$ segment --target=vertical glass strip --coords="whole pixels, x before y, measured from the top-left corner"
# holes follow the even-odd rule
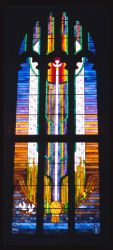
[[[61,31],[61,46],[63,51],[67,53],[65,54],[68,54],[68,16],[66,16],[66,12],[63,12],[62,16]]]
[[[38,132],[38,123],[39,103],[39,79],[40,81],[39,71],[36,67],[38,63],[32,61],[32,58],[27,58],[25,63],[22,63],[21,68],[18,73],[17,93],[16,115],[16,134],[19,135],[37,134]]]
[[[82,50],[82,26],[81,26],[79,21],[76,21],[76,23],[74,27],[74,32],[75,42],[74,46],[75,50],[75,53],[73,54],[75,54]]]
[[[68,73],[66,69],[65,70],[66,63],[60,61],[60,58],[55,58],[53,63],[51,62],[49,63],[48,76],[46,84],[46,100],[45,111],[45,115],[47,126],[47,134],[52,134],[56,135],[61,134],[65,134],[67,133],[67,129],[68,109]]]
[[[27,48],[27,33],[24,37],[22,42],[21,43],[20,50],[19,51],[19,55],[25,52],[26,52]]]
[[[92,37],[88,31],[88,50],[94,53],[94,55],[96,51],[95,48],[94,41],[93,41]]]
[[[52,13],[51,13],[48,19],[48,31],[47,46],[47,54],[52,53],[50,52],[54,51],[54,20],[55,20]]]
[[[75,168],[75,229],[77,233],[91,233],[98,234],[100,231],[100,214],[99,216],[100,211],[99,206],[99,158],[98,147],[98,143],[83,142],[75,143],[74,170]]]
[[[35,27],[34,26],[33,38],[33,42],[32,47],[33,45],[33,50],[36,51],[40,56],[41,46],[41,30],[40,26],[39,21],[37,21]]]
[[[45,233],[59,233],[66,232],[68,228],[68,186],[67,165],[67,143],[60,143],[56,142],[54,143],[48,143],[46,148],[45,163],[44,187],[44,221],[43,225]]]
[[[37,201],[36,197],[37,187],[38,163],[38,147],[37,143],[32,142],[34,143],[18,142],[20,143],[15,143],[14,164],[14,184],[13,205],[13,214],[12,229],[12,233],[26,233],[30,234],[35,233],[36,229],[36,215]]]
[[[75,108],[74,113],[75,111],[76,130],[76,134],[98,134],[98,119],[97,100],[97,87],[96,76],[96,72],[93,68],[93,64],[89,62],[87,58],[82,58],[82,62],[77,63],[78,68],[75,71],[75,83],[74,81],[75,88],[74,94],[75,92]]]

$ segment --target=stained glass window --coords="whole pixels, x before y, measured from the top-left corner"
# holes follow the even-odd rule
[[[14,159],[14,183],[13,206],[12,234],[34,234],[40,232],[42,227],[43,234],[48,234],[52,233],[56,234],[69,233],[71,226],[74,233],[82,233],[99,234],[100,230],[99,187],[99,153],[98,130],[97,80],[93,61],[90,60],[95,56],[96,50],[93,39],[89,32],[86,32],[86,37],[84,38],[84,32],[82,24],[75,17],[74,24],[70,29],[69,23],[71,19],[66,12],[62,12],[60,17],[58,30],[56,27],[57,18],[55,12],[48,14],[46,20],[46,24],[45,38],[41,21],[37,20],[33,30],[31,51],[37,55],[37,59],[32,56],[26,57],[25,61],[21,63],[18,73],[17,88],[16,113],[16,119],[15,134],[22,139],[15,142]],[[26,52],[28,48],[28,34],[26,34],[23,39],[20,46],[19,55]],[[87,52],[84,56],[84,39],[87,39]],[[41,65],[41,56],[46,59]],[[42,104],[44,108],[42,115],[40,111]],[[72,35],[74,41],[70,41],[70,34]],[[73,91],[69,92],[71,84]],[[69,69],[72,62],[72,70]],[[80,55],[78,62],[76,58]],[[71,100],[74,105],[71,107]],[[43,70],[45,75],[41,74]],[[73,47],[73,51],[69,48]]]

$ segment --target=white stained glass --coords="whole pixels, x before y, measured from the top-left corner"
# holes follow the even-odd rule
[[[37,147],[37,143],[30,143],[32,142],[28,143],[28,155],[29,163],[31,163],[32,164],[34,160],[34,163],[38,163],[38,156]]]
[[[76,78],[76,94],[84,94],[84,67],[83,62],[84,64],[83,59],[82,57],[82,62],[78,62],[77,65],[78,68],[75,70]]]
[[[84,118],[85,120],[84,115],[76,115],[76,134],[84,134],[85,132],[85,123]]]
[[[76,143],[76,148],[74,156],[74,164],[75,172],[77,167],[79,165],[81,160],[83,161],[81,162],[85,161],[85,143],[83,142],[78,142],[80,143]]]
[[[30,71],[30,79],[29,96],[29,127],[28,134],[36,134],[37,132],[37,118],[38,106],[37,108],[38,102],[38,95],[37,97],[38,91],[38,77],[34,74],[37,73],[38,75],[38,69],[36,69],[36,67],[38,63],[36,62],[32,62],[32,58],[30,58],[30,66],[31,64]],[[35,73],[34,71],[35,69]]]
[[[76,114],[84,114],[84,95],[76,95]]]
[[[37,123],[38,123],[37,119],[37,115],[29,115],[29,134],[33,134],[31,135],[35,134],[33,135],[37,134]]]
[[[33,50],[37,52],[38,53],[40,53],[40,39],[35,43],[37,44],[33,45]]]
[[[76,133],[79,134],[84,134],[85,132],[85,120],[84,122],[85,116],[83,115],[84,113],[85,108],[84,99],[84,71],[83,60],[82,58],[82,62],[77,63],[78,69],[76,71],[76,75],[79,71],[80,73],[76,78],[76,98],[75,96],[76,100]],[[80,115],[77,115],[78,114]]]
[[[77,41],[75,43],[76,49],[76,53],[82,49],[82,48],[81,44]]]

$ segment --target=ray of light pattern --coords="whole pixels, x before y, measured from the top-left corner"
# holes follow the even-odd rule
[[[45,157],[46,161],[45,166],[44,187],[44,210],[45,208],[44,216],[44,220],[43,227],[44,225],[44,230],[46,233],[50,233],[50,232],[54,233],[57,231],[58,233],[62,232],[66,232],[68,228],[68,222],[67,224],[68,217],[67,212],[68,214],[68,187],[67,182],[68,184],[67,169],[67,158],[68,160],[67,153],[67,143],[60,143],[54,142],[56,143],[48,143],[46,147],[46,153]],[[56,148],[56,144],[57,146],[57,151]]]

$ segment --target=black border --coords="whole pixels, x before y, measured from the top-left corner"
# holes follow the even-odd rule
[[[102,169],[101,171],[102,179],[102,200],[108,202],[105,205],[103,201],[102,203],[103,213],[103,219],[102,223],[107,227],[106,234],[106,240],[104,233],[101,239],[101,245],[97,239],[97,246],[104,247],[108,248],[112,246],[112,210],[113,206],[111,206],[112,188],[112,136],[112,113],[113,109],[111,105],[112,103],[112,75],[111,66],[112,60],[111,56],[112,50],[112,9],[111,5],[106,3],[102,4],[102,2],[96,3],[90,3],[87,0],[86,3],[74,3],[73,7],[83,9],[83,14],[86,8],[88,15],[86,15],[85,19],[89,19],[89,24],[86,20],[85,26],[86,24],[93,34],[94,39],[96,39],[97,43],[97,50],[98,54],[97,67],[101,69],[101,73],[98,77],[99,90],[100,96],[99,100],[100,110],[100,123],[102,139],[101,143],[102,145],[100,155],[102,162],[104,162],[104,174]],[[1,96],[1,100],[3,105],[3,131],[4,131],[1,150],[3,156],[5,155],[5,151],[3,151],[4,145],[5,143],[5,149],[9,147],[10,143],[6,147],[6,142],[10,141],[10,134],[13,130],[12,124],[10,122],[11,114],[14,113],[14,105],[16,96],[15,94],[16,88],[13,88],[13,94],[11,87],[6,88],[4,77],[8,71],[5,67],[5,60],[9,58],[9,54],[13,57],[14,49],[14,42],[16,38],[16,46],[15,50],[17,50],[18,45],[24,31],[24,28],[26,25],[26,21],[23,16],[24,22],[24,27],[22,25],[22,11],[20,16],[17,5],[21,3],[21,8],[23,9],[25,4],[29,10],[35,4],[37,4],[37,1],[23,1],[25,2],[17,1],[15,5],[14,1],[8,1],[3,4],[3,11],[2,15],[3,19],[3,26],[2,24],[3,32],[3,41],[2,45],[3,49],[1,56],[3,53],[3,84],[1,89],[3,92],[3,96]],[[12,24],[17,27],[14,33],[10,33],[8,44],[5,38],[5,33],[7,28],[4,24],[4,20],[8,20],[5,13],[7,7],[11,9],[13,4],[17,10],[14,16],[9,14],[9,27]],[[81,244],[81,237],[79,237],[77,243],[70,239],[69,247],[70,246],[75,244],[78,248]],[[45,1],[41,0],[43,1],[38,1],[38,5],[49,6],[47,5],[53,3],[53,1]],[[9,97],[11,95],[15,96],[12,100],[10,105],[13,109],[8,110],[7,106],[9,103]],[[2,202],[5,203],[5,192],[4,190],[5,182],[3,179],[3,193]],[[4,171],[7,171],[4,164],[4,158],[2,158],[3,162],[2,172],[4,176]],[[4,224],[4,205],[3,204],[1,214],[3,214],[2,225]],[[55,0],[54,3],[55,6],[62,6],[62,3]],[[68,8],[72,7],[72,2],[63,5]],[[4,246],[4,242],[3,231],[1,227],[2,237],[2,246]],[[94,240],[90,239],[90,246],[94,247]],[[85,237],[85,240],[82,244],[87,246],[87,241]],[[106,158],[105,155],[106,152],[109,154]],[[109,155],[109,168],[108,165],[108,157]],[[19,21],[14,23],[14,19]],[[44,244],[49,245],[49,241]],[[22,237],[24,242],[25,237]],[[17,245],[19,248],[19,241]],[[11,32],[14,32],[12,28]],[[26,9],[25,11],[25,12],[27,16]],[[102,40],[104,42],[102,45]],[[7,98],[8,102],[6,103]],[[13,41],[11,44],[11,40]],[[6,244],[8,247],[10,246]],[[62,247],[64,246],[62,243]]]

